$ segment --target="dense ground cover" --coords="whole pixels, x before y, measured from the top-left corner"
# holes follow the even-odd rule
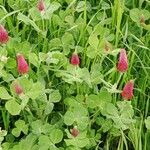
[[[42,1],[32,0],[0,0],[0,117],[0,149],[7,150],[103,150],[150,150],[150,110],[149,106],[150,94],[150,0],[85,0],[81,1],[77,0],[46,0]]]

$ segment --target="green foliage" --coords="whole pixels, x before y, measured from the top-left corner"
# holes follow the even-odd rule
[[[12,115],[19,115],[21,110],[21,106],[17,103],[15,99],[11,100],[10,100],[6,102],[5,107],[7,111],[8,109],[8,112]]]
[[[35,22],[23,14],[21,13],[19,13],[17,18],[19,18],[17,19],[23,22],[27,25],[29,25],[33,26],[33,27],[37,32],[42,33],[43,37],[44,36],[47,34],[45,32],[41,32],[43,31],[37,26]]]
[[[15,127],[12,131],[12,133],[15,137],[19,137],[21,133],[21,131],[25,134],[29,133],[28,132],[28,124],[27,126],[23,120],[17,120],[15,123],[16,129]]]
[[[44,88],[41,84],[40,82],[36,82],[38,83],[33,83],[31,88],[30,91],[29,91],[26,93],[28,97],[29,95],[29,98],[34,99],[38,98],[42,93],[43,95],[44,89]]]
[[[88,117],[88,113],[86,108],[79,103],[78,102],[74,102],[73,103],[74,99],[69,98],[65,100],[65,104],[66,102],[69,107],[68,111],[65,113],[64,118],[64,123],[69,126],[74,124],[74,123],[78,125],[79,129],[84,130],[87,126],[89,122]]]
[[[4,87],[0,87],[0,92],[1,90],[0,94],[0,98],[6,100],[7,100],[12,98]]]
[[[145,118],[145,124],[147,129],[149,130],[150,128],[150,117],[148,116],[146,120]]]
[[[116,0],[112,1],[102,0],[83,0],[79,1],[73,0],[44,0],[44,11],[38,11],[38,0],[0,0],[0,25],[3,25],[8,32],[9,38],[8,42],[4,44],[0,43],[0,130],[0,150],[86,150],[101,149],[120,150],[129,149],[142,150],[148,150],[150,143],[150,113],[149,109],[150,71],[150,32],[150,4],[148,0],[134,0],[122,1]],[[126,49],[128,61],[128,68],[127,72],[121,73],[117,70],[118,56],[121,49]],[[125,83],[133,78],[134,81],[134,95],[131,101],[124,100],[121,93]],[[29,73],[25,74],[19,74],[17,69],[18,65],[16,59],[18,53],[23,54],[29,67]],[[80,65],[71,65],[71,57],[73,53],[77,54],[80,60]],[[24,91],[21,94],[16,92],[14,84],[16,81]],[[0,41],[3,34],[0,33]],[[77,131],[73,133],[74,127]]]
[[[89,140],[86,136],[86,132],[84,131],[79,134],[79,136],[75,137],[75,138],[70,135],[69,131],[66,130],[67,135],[69,139],[65,139],[65,142],[67,146],[71,148],[71,147],[74,148],[79,149],[85,147],[89,144],[90,141]]]
[[[121,102],[117,102],[117,104],[119,111],[117,109],[113,104],[109,103],[106,106],[106,110],[104,111],[104,115],[109,119],[111,118],[113,120],[115,124],[114,126],[119,129],[125,130],[129,128],[131,124],[132,125],[134,122],[135,124],[135,120],[132,118],[134,114],[132,113],[134,112],[131,104],[125,101]],[[129,111],[126,111],[127,110]]]
[[[1,145],[3,141],[5,136],[7,135],[7,131],[5,130],[1,130],[1,127],[0,129],[0,149],[2,150],[2,146]]]
[[[131,10],[130,11],[130,16],[133,21],[137,23],[140,23],[140,18],[143,14],[144,20],[148,20],[150,17],[150,12],[149,11],[144,9],[143,10],[137,9],[139,8],[135,8]]]

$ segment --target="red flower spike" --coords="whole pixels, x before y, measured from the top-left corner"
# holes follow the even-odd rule
[[[120,72],[126,72],[128,68],[128,61],[126,51],[125,49],[121,49],[119,59],[118,65],[117,66],[117,70]]]
[[[19,94],[23,93],[23,89],[16,81],[14,84],[15,91],[17,95],[21,95]]]
[[[39,0],[37,7],[39,11],[44,11],[45,9],[44,1],[43,0]]]
[[[78,54],[74,53],[73,53],[71,57],[71,64],[77,66],[75,65],[79,65],[80,64],[80,60]]]
[[[133,96],[134,82],[135,81],[131,80],[127,82],[123,89],[121,94],[124,99],[127,100],[131,100],[134,95]]]
[[[77,127],[73,127],[75,128],[71,129],[71,134],[73,137],[77,137],[79,134],[79,129],[78,131]]]
[[[29,69],[29,67],[23,55],[19,54],[17,54],[17,59],[18,67],[18,71],[20,74],[24,74],[28,73]]]
[[[5,28],[1,25],[0,26],[0,44],[4,44],[8,42],[7,41],[9,40],[8,34]]]

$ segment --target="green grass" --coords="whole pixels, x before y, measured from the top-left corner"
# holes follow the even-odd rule
[[[0,61],[0,87],[3,87],[3,91],[0,91],[0,108],[1,112],[0,125],[2,129],[0,136],[2,142],[0,146],[4,150],[24,150],[29,149],[42,150],[64,150],[102,150],[149,150],[150,125],[150,110],[149,106],[150,94],[150,30],[150,5],[149,1],[137,0],[85,0],[81,1],[77,0],[45,0],[45,5],[47,8],[44,13],[40,13],[37,8],[37,0],[32,0],[28,1],[22,0],[0,0],[0,24],[4,25],[8,32],[10,38],[7,44],[0,44],[0,57],[5,56],[9,59],[5,62]],[[116,69],[120,48],[125,48],[128,56],[129,66],[128,71],[121,74]],[[25,57],[30,67],[28,75],[19,75],[17,71],[16,54],[21,52]],[[126,101],[121,97],[120,93],[127,81],[134,79],[134,98],[130,101]],[[80,65],[75,67],[70,64],[70,60],[71,56],[74,51],[78,53],[81,61]],[[13,86],[14,80],[17,80],[24,89],[24,94],[18,96],[14,91]],[[76,125],[80,133],[76,138],[72,136],[70,130]],[[140,18],[143,14],[145,18],[145,23],[140,23]],[[108,52],[105,51],[108,47]]]

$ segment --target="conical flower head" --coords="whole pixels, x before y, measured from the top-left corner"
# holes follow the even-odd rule
[[[77,137],[79,135],[79,131],[76,126],[72,129],[71,130],[71,134],[73,137]]]
[[[134,87],[134,82],[135,81],[131,80],[127,82],[124,87],[121,94],[124,99],[127,100],[131,100],[134,95],[133,93]]]
[[[28,73],[29,69],[29,67],[23,55],[21,54],[17,54],[17,61],[18,67],[18,71],[20,74],[24,74]]]
[[[16,81],[14,83],[14,88],[17,95],[21,95],[19,94],[23,93],[23,89],[20,84]]]
[[[128,61],[126,51],[125,49],[121,49],[119,57],[119,60],[117,66],[117,70],[120,72],[126,72],[128,68]]]
[[[37,5],[38,10],[40,11],[44,11],[45,9],[45,7],[44,0],[39,0],[38,4]]]
[[[80,64],[80,60],[79,57],[77,53],[73,53],[71,57],[71,64],[77,66],[75,65],[79,65]]]
[[[9,40],[8,34],[5,28],[1,25],[0,26],[0,44],[4,44],[8,42],[7,41]]]

